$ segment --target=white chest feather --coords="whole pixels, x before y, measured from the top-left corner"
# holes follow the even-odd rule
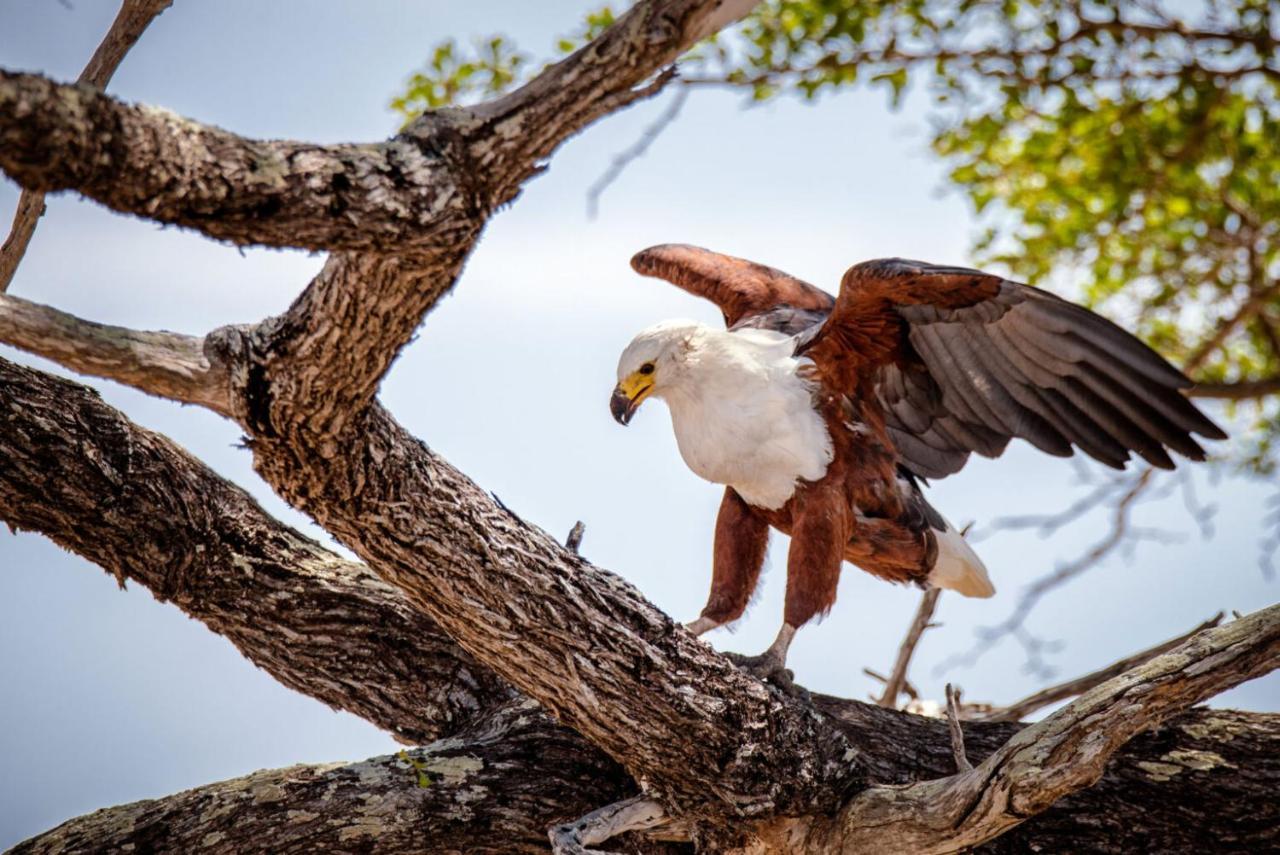
[[[686,367],[686,375],[665,393],[679,449],[689,468],[704,479],[733,487],[749,504],[768,509],[780,508],[794,493],[798,480],[819,480],[833,458],[832,442],[823,419],[813,407],[811,385],[796,373],[803,363],[791,356],[791,342],[781,335],[753,330],[715,336]]]

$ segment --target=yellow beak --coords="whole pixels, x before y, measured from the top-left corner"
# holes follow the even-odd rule
[[[642,402],[651,392],[654,386],[652,374],[642,374],[638,371],[633,373],[618,384],[613,391],[610,401],[610,411],[617,422],[622,425],[627,425]]]

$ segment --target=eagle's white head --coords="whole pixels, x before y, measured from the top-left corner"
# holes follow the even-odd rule
[[[626,425],[642,402],[651,395],[662,397],[664,392],[685,380],[690,357],[709,328],[695,320],[665,320],[638,333],[623,352],[619,360],[617,372],[618,383],[611,398],[610,407],[614,418],[621,424]]]

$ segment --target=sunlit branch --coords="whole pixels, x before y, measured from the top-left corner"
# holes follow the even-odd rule
[[[1176,647],[1203,630],[1219,625],[1224,615],[1220,613],[1185,633],[1148,649],[1131,655],[1103,668],[1053,686],[1047,687],[1017,701],[976,716],[979,721],[1019,721],[1037,710],[1055,703],[1081,694],[1120,674]]]
[[[46,358],[79,373],[115,380],[153,395],[181,402],[200,405],[224,415],[230,415],[228,367],[209,357],[202,338],[162,331],[141,331],[87,321],[61,311],[6,294],[0,294],[0,342]]]
[[[882,707],[896,708],[898,699],[906,683],[910,663],[920,639],[926,630],[935,625],[931,621],[942,589],[931,588],[922,595],[920,604],[900,648],[893,668],[885,682],[885,688],[877,702]]]

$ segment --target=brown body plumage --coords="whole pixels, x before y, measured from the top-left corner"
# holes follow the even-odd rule
[[[844,275],[838,298],[773,268],[688,246],[666,245],[643,250],[631,260],[638,273],[662,278],[718,304],[730,331],[758,329],[794,337],[794,355],[803,360],[797,373],[811,388],[811,403],[831,439],[830,459],[819,478],[797,478],[792,495],[775,508],[748,503],[732,485],[726,489],[716,527],[712,585],[706,608],[690,628],[699,633],[740,617],[758,581],[770,526],[791,535],[783,632],[759,662],[766,672],[781,669],[794,630],[833,605],[841,563],[848,561],[874,575],[894,582],[937,583],[941,545],[955,551],[954,533],[920,493],[919,478],[947,476],[961,468],[972,451],[995,457],[1017,436],[1054,455],[1069,456],[1075,446],[1109,466],[1122,468],[1132,451],[1161,469],[1174,466],[1166,447],[1197,461],[1205,454],[1190,434],[1222,439],[1224,434],[1180,393],[1190,381],[1130,334],[1087,310],[1043,292],[978,271],[893,259],[857,264]],[[621,365],[612,407],[623,424],[648,393],[662,394],[654,360],[631,369]],[[985,595],[982,578],[949,585],[970,594]]]

